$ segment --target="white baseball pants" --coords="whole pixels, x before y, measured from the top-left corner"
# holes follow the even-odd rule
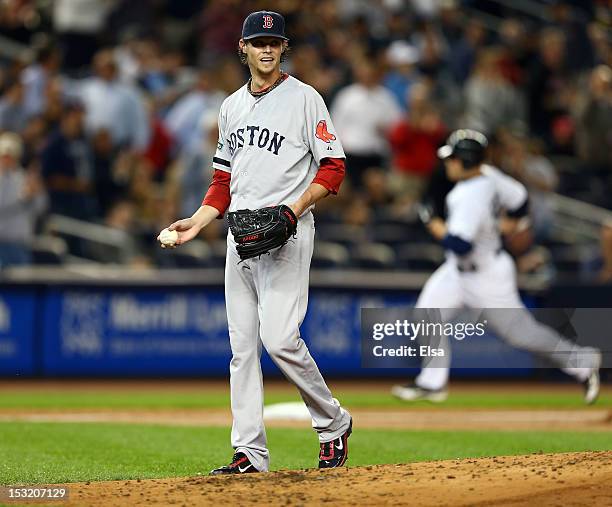
[[[563,371],[581,381],[586,379],[597,362],[597,351],[589,347],[582,347],[562,336],[553,329],[538,322],[524,306],[520,298],[516,283],[516,270],[514,262],[507,252],[503,251],[488,260],[477,272],[460,272],[452,261],[447,261],[435,271],[425,285],[416,303],[416,308],[439,308],[441,321],[451,321],[462,307],[490,309],[524,309],[521,313],[496,310],[486,312],[488,324],[497,335],[512,346],[533,352],[549,359]],[[432,344],[445,350],[444,357],[435,356],[427,360],[415,381],[418,386],[429,389],[441,389],[447,384],[451,359],[451,349],[448,337],[440,335],[438,344]]]

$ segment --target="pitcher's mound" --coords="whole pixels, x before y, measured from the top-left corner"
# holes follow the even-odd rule
[[[574,453],[548,454],[439,461],[435,462],[344,468],[326,471],[312,470],[287,471],[226,477],[201,477],[70,484],[70,505],[104,506],[199,505],[304,505],[362,506],[383,505],[438,506],[442,505],[463,506],[486,505],[518,506],[522,505],[539,506],[608,506],[612,504],[612,451]]]

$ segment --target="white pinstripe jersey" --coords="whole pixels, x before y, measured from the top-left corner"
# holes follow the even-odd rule
[[[481,168],[482,175],[458,182],[447,196],[446,201],[448,212],[447,226],[449,233],[471,243],[474,247],[467,255],[462,257],[462,261],[473,261],[477,263],[492,256],[500,249],[502,244],[498,224],[498,220],[501,209],[511,211],[520,207],[527,200],[527,191],[523,184],[492,166],[483,164]],[[448,255],[451,259],[457,256],[449,251]]]

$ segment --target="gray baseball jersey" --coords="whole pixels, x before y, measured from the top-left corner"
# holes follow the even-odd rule
[[[245,85],[227,98],[222,105],[219,116],[219,141],[212,167],[231,173],[230,193],[231,199],[229,211],[246,208],[255,209],[271,205],[292,203],[300,197],[315,177],[321,158],[344,158],[345,154],[339,139],[334,134],[335,130],[323,99],[314,88],[292,77],[288,77],[283,83],[269,93],[259,97],[252,96]]]

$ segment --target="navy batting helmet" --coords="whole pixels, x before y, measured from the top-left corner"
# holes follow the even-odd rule
[[[477,131],[469,129],[460,129],[451,133],[445,145],[438,149],[437,155],[440,159],[455,158],[459,159],[463,164],[465,168],[473,167],[478,165],[484,161],[488,141],[485,135]]]

